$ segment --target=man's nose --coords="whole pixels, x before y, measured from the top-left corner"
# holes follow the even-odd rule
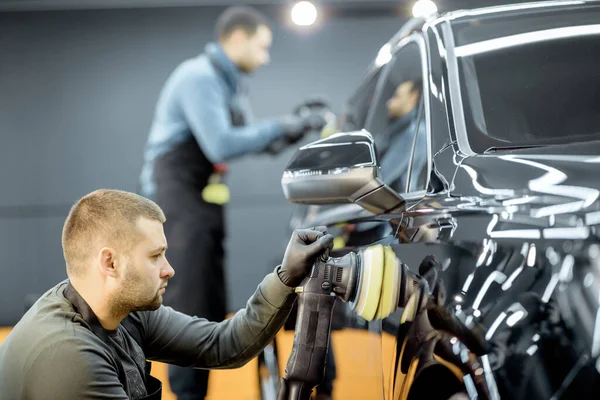
[[[166,267],[160,272],[162,272],[161,277],[166,277],[170,279],[171,278],[174,276],[175,272],[174,270],[168,261]]]

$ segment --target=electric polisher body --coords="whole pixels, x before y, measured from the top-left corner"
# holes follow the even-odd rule
[[[331,321],[336,298],[349,304],[352,310],[367,320],[382,319],[388,316],[397,308],[401,292],[400,287],[407,268],[402,268],[391,248],[378,245],[356,253],[351,252],[342,257],[320,260],[314,264],[311,273],[296,290],[298,294],[298,314],[292,350],[286,368],[286,377],[281,379],[277,399],[282,400],[303,400],[310,399],[312,391],[324,378],[325,362],[330,343]]]

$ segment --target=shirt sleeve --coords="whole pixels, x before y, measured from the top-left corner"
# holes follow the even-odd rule
[[[142,313],[146,359],[183,366],[212,369],[220,369],[241,367],[259,354],[262,350],[275,336],[287,318],[296,296],[292,288],[285,286],[274,272],[266,276],[246,305],[231,318],[221,322],[212,322],[202,318],[192,317],[176,311],[169,307],[162,306],[157,310]]]
[[[32,400],[63,400],[67,399],[90,400],[130,400],[119,380],[116,368],[103,353],[101,349],[94,349],[91,345],[74,341],[66,341],[51,345],[42,350],[32,363],[30,370],[24,383],[26,392],[25,398]]]
[[[240,127],[236,127],[232,125],[229,108],[223,89],[215,77],[208,74],[188,73],[182,79],[178,88],[178,96],[180,108],[187,123],[206,156],[213,163],[221,163],[243,154],[262,151],[275,139],[283,134],[279,123],[275,121],[266,121]]]

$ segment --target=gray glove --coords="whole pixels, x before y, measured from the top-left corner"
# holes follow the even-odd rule
[[[321,114],[316,113],[312,113],[303,116],[289,115],[279,118],[278,121],[283,132],[283,136],[275,140],[268,145],[266,149],[266,152],[273,155],[277,155],[285,149],[297,143],[310,131],[320,131],[326,124],[326,120]]]
[[[277,155],[289,146],[301,140],[309,130],[309,123],[306,118],[295,115],[287,115],[279,118],[277,121],[283,133],[283,135],[272,142],[266,147],[266,152],[273,155]]]
[[[294,143],[301,139],[306,133],[312,130],[319,131],[325,126],[327,122],[323,114],[318,112],[311,112],[299,116],[294,114],[281,117],[278,121],[280,125],[285,137],[289,143]]]
[[[291,114],[283,116],[278,119],[279,124],[285,137],[293,137],[302,136],[310,126],[308,121],[303,117],[296,115]]]
[[[299,286],[304,279],[309,275],[315,262],[320,256],[324,261],[329,257],[329,253],[333,247],[333,236],[327,233],[326,227],[320,226],[310,229],[302,229],[294,231],[288,245],[281,265],[277,271],[279,278],[286,286],[293,287]]]

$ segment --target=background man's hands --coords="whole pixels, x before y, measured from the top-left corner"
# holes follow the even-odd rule
[[[281,116],[276,119],[283,134],[267,146],[265,150],[267,154],[277,155],[288,147],[293,146],[304,138],[308,134],[312,132],[320,133],[328,123],[330,119],[335,119],[335,116],[330,109],[328,103],[325,99],[313,98],[305,101],[296,107],[291,114]]]
[[[282,264],[278,272],[279,277],[284,284],[290,287],[295,287],[299,285],[305,277],[309,275],[313,265],[318,258],[327,259],[333,247],[333,236],[327,233],[326,227],[321,226],[310,229],[300,229],[294,231],[286,249]]]

